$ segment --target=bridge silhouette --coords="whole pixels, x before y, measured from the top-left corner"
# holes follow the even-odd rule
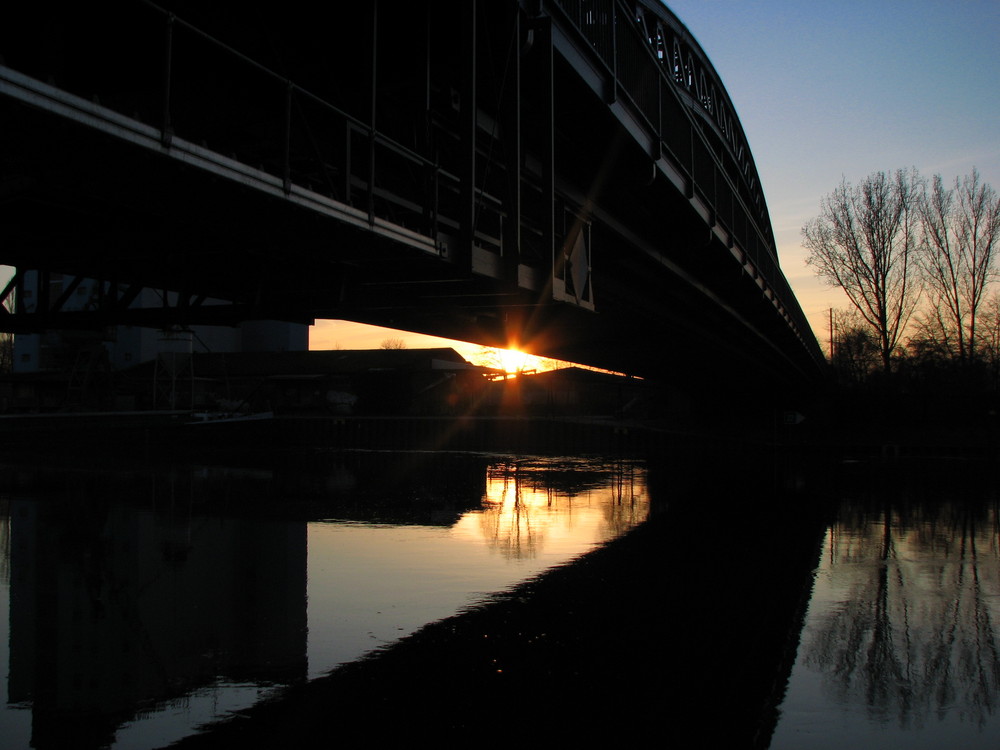
[[[533,353],[639,375],[674,374],[732,388],[785,387],[815,380],[822,372],[823,355],[782,272],[756,167],[732,103],[707,56],[681,22],[657,0],[378,1],[328,4],[286,3],[265,14],[237,2],[115,0],[96,4],[56,3],[0,11],[0,262],[17,268],[3,295],[0,329],[19,332],[126,324],[162,327],[269,319],[310,322],[323,317],[350,320],[498,346],[516,345]],[[99,281],[84,311],[66,304],[83,278]],[[159,290],[161,305],[138,305],[143,289]]]

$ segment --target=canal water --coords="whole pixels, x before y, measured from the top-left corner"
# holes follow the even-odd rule
[[[364,680],[366,659],[383,659],[376,683],[421,663],[398,649],[406,643],[440,669],[451,712],[494,717],[493,705],[529,700],[535,721],[551,713],[554,735],[628,737],[630,726],[678,740],[698,732],[709,746],[812,750],[837,747],[994,748],[1000,745],[1000,514],[992,467],[972,462],[856,463],[831,460],[804,472],[767,466],[695,461],[464,454],[334,452],[244,465],[0,467],[0,630],[8,647],[0,650],[0,747],[161,748],[221,719],[237,715],[265,739],[267,727],[254,707],[296,685],[298,699],[341,704]],[[490,654],[506,663],[492,675],[468,677],[445,660],[477,659],[486,635],[509,646]],[[409,692],[410,718],[428,713],[422,697]],[[360,665],[339,687],[326,676]],[[475,616],[502,610],[488,628]],[[515,650],[536,649],[519,664]]]
[[[861,748],[932,748],[994,749],[1000,746],[1000,521],[995,464],[941,459],[912,462],[842,465],[834,467],[838,476],[833,519],[826,528],[795,662],[770,747],[774,750]]]
[[[275,466],[177,466],[126,470],[85,467],[0,467],[0,632],[1,636],[0,747],[160,747],[190,734],[200,725],[245,709],[285,685],[312,679],[577,556],[643,522],[649,513],[645,466],[633,461],[491,455],[333,453]]]

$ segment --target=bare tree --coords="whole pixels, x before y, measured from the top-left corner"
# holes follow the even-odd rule
[[[938,315],[945,327],[954,337],[959,361],[966,364],[976,358],[978,316],[987,288],[995,273],[994,267],[997,239],[1000,232],[1000,198],[990,185],[981,181],[977,170],[973,169],[972,174],[956,180],[953,187],[946,188],[940,175],[934,175],[931,191],[924,190],[919,204],[923,228],[923,244],[920,259],[927,285],[934,295]]]
[[[985,302],[982,324],[979,334],[982,353],[985,357],[994,378],[995,384],[1000,376],[1000,292],[994,292]]]
[[[857,187],[845,181],[821,201],[821,214],[803,227],[804,245],[810,252],[807,262],[815,268],[819,276],[832,285],[841,287],[878,340],[883,371],[890,371],[892,355],[918,300],[919,292],[915,271],[915,256],[918,243],[919,215],[916,204],[919,194],[920,178],[916,170],[898,170],[893,174],[880,172],[867,176]]]
[[[880,357],[879,348],[870,329],[855,308],[838,308],[832,312],[833,334],[833,352],[831,358],[831,364],[842,382],[851,383],[862,383],[871,372],[877,369]]]
[[[960,359],[958,339],[958,335],[949,316],[948,317],[940,304],[931,304],[917,314],[911,327],[912,332],[908,339],[907,346],[911,360],[925,364],[939,364]]]
[[[401,350],[406,349],[406,344],[403,339],[395,337],[387,337],[380,342],[379,348],[385,350]]]

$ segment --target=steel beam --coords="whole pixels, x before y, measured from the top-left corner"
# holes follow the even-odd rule
[[[521,214],[522,190],[521,179],[522,150],[521,63],[521,12],[519,6],[514,5],[510,12],[509,47],[506,62],[506,71],[501,94],[501,115],[503,119],[502,135],[507,184],[506,212],[503,231],[502,261],[504,279],[517,285],[521,250],[522,219]]]
[[[476,225],[477,203],[476,141],[477,129],[477,4],[477,0],[467,0],[462,3],[461,18],[461,58],[462,64],[460,87],[460,192],[459,241],[452,260],[464,271],[471,272]]]
[[[558,266],[557,249],[555,239],[555,200],[556,196],[555,151],[555,78],[552,22],[550,17],[542,16],[532,20],[532,26],[535,36],[534,53],[538,58],[537,79],[538,108],[535,124],[539,139],[540,150],[535,156],[539,161],[541,173],[541,228],[543,240],[542,253],[548,261],[551,274],[555,274]]]

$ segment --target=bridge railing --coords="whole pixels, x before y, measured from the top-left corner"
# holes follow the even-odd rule
[[[439,164],[378,131],[366,122],[261,65],[183,21],[167,17],[164,22],[173,27],[167,55],[169,62],[169,107],[164,114],[164,131],[189,139],[198,139],[214,150],[231,149],[234,157],[281,178],[287,192],[293,184],[328,196],[367,213],[370,222],[380,218],[438,241],[443,236],[457,234],[459,210],[452,208],[461,192],[460,178],[442,169]],[[480,230],[476,235],[477,244],[492,249],[499,249],[500,201],[480,191],[476,194]],[[222,107],[239,114],[225,117],[220,124],[211,114]],[[204,87],[206,77],[216,82],[209,90]]]
[[[641,3],[631,6],[619,0],[555,0],[555,5],[588,44],[614,86],[613,96],[628,102],[632,111],[659,140],[661,151],[686,178],[692,195],[698,195],[710,208],[713,218],[733,237],[756,273],[763,277],[765,290],[800,339],[822,359],[809,325],[779,265],[770,220],[755,167],[732,104],[707,58],[681,23],[663,7],[644,8]]]
[[[461,180],[433,161],[373,128],[371,124],[338,107],[151,2],[97,4],[83,9],[67,9],[64,16],[49,24],[42,9],[29,10],[15,18],[0,10],[0,63],[161,130],[164,148],[179,138],[241,162],[279,179],[287,194],[296,185],[366,212],[370,223],[380,218],[435,240],[458,233],[457,208]],[[477,193],[477,244],[490,250],[500,251],[501,201],[479,189]],[[60,39],[59,54],[45,54],[49,34],[63,34],[62,29],[73,29]]]
[[[615,85],[615,95],[627,99],[652,132],[659,135],[663,146],[687,172],[697,189],[715,205],[719,203],[723,185],[717,185],[721,176],[729,191],[739,196],[743,210],[751,221],[761,250],[773,253],[773,239],[763,197],[745,141],[732,117],[717,83],[706,80],[705,63],[696,64],[688,52],[688,62],[681,62],[683,53],[678,46],[671,60],[662,52],[664,31],[650,32],[643,28],[642,21],[619,0],[555,0],[557,4],[593,48]],[[697,123],[710,121],[724,141],[713,143]],[[716,210],[730,227],[733,223],[733,210]],[[691,94],[689,107],[678,97],[678,89]],[[692,105],[697,104],[700,112],[692,119]]]

